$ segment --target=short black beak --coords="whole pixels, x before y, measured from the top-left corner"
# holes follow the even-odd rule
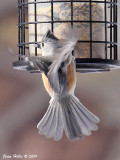
[[[41,43],[36,44],[39,46],[37,47],[41,49]]]

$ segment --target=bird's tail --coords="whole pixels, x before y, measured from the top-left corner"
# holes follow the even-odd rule
[[[83,106],[80,102],[77,97],[73,96],[70,95],[70,96],[61,100],[59,100],[56,98],[52,98],[50,102],[50,104],[44,116],[37,126],[41,135],[45,135],[48,138],[54,137],[54,140],[60,140],[63,134],[63,130],[65,130],[66,135],[68,138],[69,139],[73,141],[74,140],[81,138],[85,135],[90,135],[92,130],[95,131],[98,129],[97,125],[95,124],[99,122],[99,118],[93,114]]]

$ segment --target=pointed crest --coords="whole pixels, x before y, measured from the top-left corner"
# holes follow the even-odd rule
[[[42,41],[46,41],[48,39],[58,40],[58,39],[49,29],[43,37]]]

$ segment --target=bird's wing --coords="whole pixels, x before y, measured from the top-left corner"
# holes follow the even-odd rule
[[[46,76],[49,70],[49,67],[51,64],[52,63],[51,60],[41,56],[42,57],[34,56],[29,56],[28,58],[27,56],[29,63],[30,61],[31,65],[39,70],[39,72],[44,73],[45,73]]]
[[[73,51],[76,44],[78,40],[78,36],[76,32],[73,30],[69,31],[71,32],[67,32],[65,33],[66,37],[66,40],[59,40],[58,45],[60,46],[55,52],[55,56],[53,62],[50,66],[49,69],[50,69],[47,75],[48,78],[51,86],[52,88],[56,93],[61,92],[61,88],[63,89],[65,81],[66,81],[64,73],[65,72],[65,68],[67,68],[66,64],[67,65],[69,64],[71,59],[70,58],[72,55],[72,51]]]

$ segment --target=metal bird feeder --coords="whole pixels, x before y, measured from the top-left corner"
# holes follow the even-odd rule
[[[80,35],[79,40],[74,50],[74,54],[76,58],[76,70],[82,73],[97,72],[109,71],[110,69],[119,68],[120,66],[120,62],[118,58],[117,47],[117,0],[58,0],[18,0],[18,41],[19,57],[19,61],[22,61],[22,55],[29,55],[27,54],[38,56],[41,54],[41,50],[34,45],[40,42],[42,37],[47,30],[51,29],[55,35],[61,38],[60,31],[64,29],[67,25],[71,25],[72,27],[77,29]]]

